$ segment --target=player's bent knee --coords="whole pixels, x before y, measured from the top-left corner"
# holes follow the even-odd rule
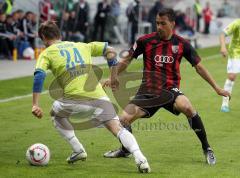
[[[120,120],[110,120],[111,121],[107,121],[105,124],[106,127],[113,135],[117,136],[117,134],[122,128],[123,130],[123,128],[122,124],[118,121]]]
[[[195,111],[191,103],[188,99],[188,98],[182,95],[178,97],[175,102],[176,106],[175,104],[176,109],[184,114],[189,118],[193,116],[191,115],[194,115]]]
[[[120,121],[123,126],[129,126],[130,125],[132,120],[134,119],[134,115],[131,115],[125,112],[123,112],[123,113],[120,117]]]
[[[185,115],[189,118],[191,118],[194,114],[195,112],[192,106],[188,104],[186,104],[183,109]]]

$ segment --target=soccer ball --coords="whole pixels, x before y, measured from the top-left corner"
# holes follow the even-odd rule
[[[34,50],[30,47],[26,48],[23,52],[23,58],[26,59],[30,60],[34,59]]]
[[[47,165],[50,159],[50,152],[47,146],[43,144],[39,143],[35,143],[37,144],[34,144],[28,148],[26,154],[26,158],[31,165],[39,166],[43,166]]]

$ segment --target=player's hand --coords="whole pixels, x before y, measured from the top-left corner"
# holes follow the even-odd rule
[[[108,87],[112,88],[112,91],[116,91],[119,87],[119,82],[118,78],[113,79],[111,80],[112,79],[108,79],[102,83],[102,86],[103,88]]]
[[[111,85],[111,83],[110,79],[108,79],[102,82],[101,83],[101,84],[103,88],[108,87],[112,86]]]
[[[118,78],[115,78],[110,80],[110,84],[112,89],[112,91],[114,91],[118,90],[119,86],[119,82]]]
[[[229,101],[231,98],[231,94],[227,91],[219,87],[216,89],[217,94],[221,96],[228,97],[229,97]]]
[[[220,53],[221,53],[223,57],[227,57],[228,53],[227,49],[225,48],[221,48]]]
[[[32,114],[36,117],[40,119],[41,119],[43,115],[43,111],[42,110],[39,106],[33,105],[32,110]]]

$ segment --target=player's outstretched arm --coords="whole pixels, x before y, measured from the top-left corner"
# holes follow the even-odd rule
[[[226,91],[219,87],[211,75],[205,67],[200,63],[198,63],[198,64],[194,66],[198,74],[205,80],[209,83],[216,92],[217,94],[221,96],[230,97],[230,93]]]
[[[219,40],[220,38],[220,53],[221,53],[223,57],[227,57],[228,53],[226,45],[225,33],[223,31],[220,35]]]
[[[110,70],[110,76],[108,81],[106,81],[103,85],[103,87],[107,86],[111,87],[113,91],[117,90],[119,86],[118,75],[117,76],[118,71],[116,70],[118,70],[117,65],[118,67],[118,62],[116,57],[117,55],[116,56],[116,51],[111,47],[107,47],[106,52],[106,56],[105,56],[107,60],[108,65]]]
[[[43,113],[42,109],[39,107],[39,103],[40,93],[41,93],[44,81],[46,75],[45,72],[41,71],[42,70],[37,70],[34,74],[33,92],[32,105],[32,114],[38,118],[42,118],[43,114]]]
[[[121,72],[125,71],[128,66],[131,62],[132,60],[132,56],[128,53],[127,55],[122,58],[121,59],[118,64],[117,69],[118,67],[118,76]]]

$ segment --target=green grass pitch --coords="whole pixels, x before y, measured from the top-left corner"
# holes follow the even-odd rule
[[[65,160],[71,152],[70,147],[57,133],[52,124],[48,113],[53,100],[46,94],[42,95],[40,104],[45,112],[44,118],[40,120],[34,118],[31,114],[31,97],[28,97],[7,102],[0,102],[0,178],[13,178],[17,177],[32,178],[37,177],[42,178],[99,177],[139,177],[184,178],[188,177],[199,178],[227,178],[240,177],[240,154],[239,150],[240,146],[240,134],[239,130],[240,126],[239,92],[240,82],[237,81],[233,90],[231,104],[231,113],[220,113],[220,107],[222,98],[216,94],[213,90],[195,71],[188,62],[182,62],[181,67],[182,78],[181,85],[181,89],[190,99],[202,118],[205,125],[209,141],[215,152],[217,159],[217,163],[214,167],[206,165],[199,142],[193,131],[188,128],[186,118],[182,115],[176,117],[166,111],[162,110],[158,111],[151,119],[144,119],[137,121],[133,126],[134,133],[142,150],[148,159],[152,172],[148,175],[143,175],[138,173],[132,157],[119,159],[107,159],[103,158],[103,153],[108,150],[119,147],[119,141],[111,135],[108,131],[102,128],[96,128],[88,130],[76,131],[76,134],[85,147],[88,153],[88,157],[86,162],[79,162],[73,165],[68,165]],[[202,62],[211,73],[219,85],[223,86],[226,76],[226,60],[217,55],[219,47],[200,50],[199,53],[204,58]],[[32,81],[32,77],[26,77],[17,79],[0,81],[0,100],[31,93]],[[31,144],[39,142],[44,143],[50,148],[51,154],[51,159],[48,166],[44,167],[38,167],[30,166],[25,159],[25,151]],[[129,69],[133,71],[141,70],[142,66],[141,59],[133,63]],[[45,83],[46,90],[52,78],[50,74]]]

